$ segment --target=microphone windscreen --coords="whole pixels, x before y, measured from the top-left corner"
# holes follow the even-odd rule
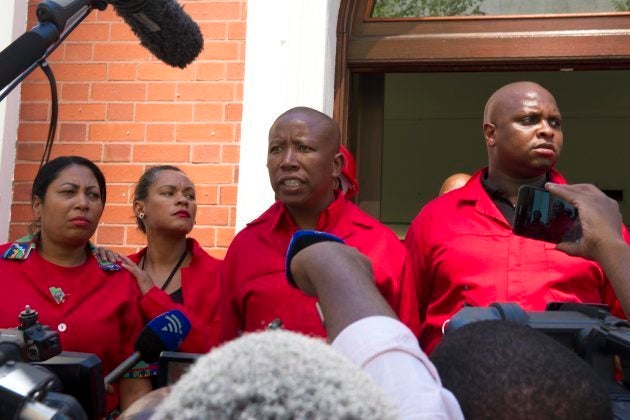
[[[139,39],[142,45],[154,54],[160,60],[174,67],[184,68],[193,61],[203,49],[203,38],[200,28],[175,0],[110,0],[117,14],[122,17]]]
[[[174,386],[170,394],[156,410],[151,419],[195,419],[202,418],[223,419],[248,418],[255,419],[278,418],[345,419],[398,419],[398,413],[389,400],[365,372],[337,352],[322,340],[283,330],[268,331],[247,334],[222,346],[199,358],[195,364]]]
[[[171,310],[160,315],[151,320],[142,331],[136,342],[136,350],[140,352],[144,361],[150,363],[157,361],[162,351],[174,351],[178,349],[182,342],[189,333],[191,326],[190,322],[184,314],[179,310]]]

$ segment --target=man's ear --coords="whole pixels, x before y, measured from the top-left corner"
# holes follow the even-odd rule
[[[483,132],[485,140],[487,147],[494,147],[495,145],[495,137],[496,127],[494,124],[490,123],[484,123],[483,128]]]
[[[345,159],[342,153],[337,153],[334,158],[333,167],[333,178],[339,177],[345,164]]]

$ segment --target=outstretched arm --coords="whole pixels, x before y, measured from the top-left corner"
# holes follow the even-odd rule
[[[330,341],[333,341],[342,330],[354,322],[370,316],[384,316],[396,318],[395,313],[376,288],[370,260],[354,248],[335,242],[319,242],[302,250],[291,260],[291,270],[298,287],[307,294],[317,297],[324,316],[324,322]]]
[[[420,348],[414,334],[397,319],[395,313],[382,296],[375,285],[370,261],[356,249],[336,242],[320,242],[302,249],[291,260],[291,273],[298,287],[307,294],[317,296],[323,313],[325,326],[333,347],[363,369],[388,394],[399,410],[401,418],[444,419],[463,419],[460,407],[452,394],[442,387],[437,371]]]
[[[626,243],[622,234],[622,219],[617,202],[607,196],[593,185],[587,184],[566,185],[547,183],[546,188],[553,194],[573,204],[578,210],[579,219],[582,226],[583,236],[581,240],[575,243],[560,243],[556,248],[568,254],[593,260],[599,263],[608,278],[623,309],[625,314],[630,314],[630,246]]]

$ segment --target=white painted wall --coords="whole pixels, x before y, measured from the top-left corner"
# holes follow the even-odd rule
[[[336,28],[340,0],[248,0],[243,112],[241,139],[236,228],[237,232],[268,208],[274,201],[273,191],[270,187],[266,164],[268,130],[277,116],[295,106],[308,106],[332,116],[333,107],[336,36]]]
[[[20,88],[19,86],[0,103],[0,133],[1,137],[0,150],[0,243],[7,242],[12,198],[12,184],[14,172],[15,152],[19,119],[19,100]],[[0,49],[4,49],[15,39],[26,31],[27,13],[27,2],[23,0],[3,0],[2,11],[0,15]]]

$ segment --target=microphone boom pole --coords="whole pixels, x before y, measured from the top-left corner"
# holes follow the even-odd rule
[[[95,7],[103,11],[107,4],[103,1],[96,1],[95,4],[89,4],[82,10],[77,11],[75,20],[68,24],[69,16],[58,17],[57,12],[40,14],[38,9],[38,17],[40,21],[37,25],[14,41],[10,45],[0,52],[0,102],[4,99],[10,92],[50,55],[89,14]],[[44,2],[40,6],[50,6]],[[62,22],[64,27],[59,27]]]

